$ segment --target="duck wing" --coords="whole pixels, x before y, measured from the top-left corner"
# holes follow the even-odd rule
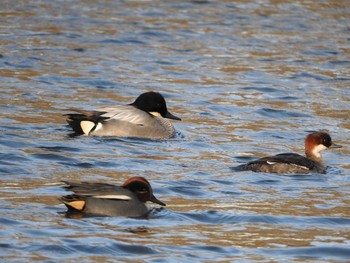
[[[103,108],[98,109],[97,111],[103,113],[99,116],[105,121],[114,120],[123,121],[137,125],[145,125],[150,118],[152,118],[152,115],[146,112],[136,108],[134,106],[128,105],[120,105],[118,106]]]
[[[144,111],[138,109],[133,106],[129,105],[121,105],[117,106],[102,108],[92,111],[86,111],[78,109],[68,109],[77,113],[64,114],[68,116],[67,121],[74,131],[76,135],[88,135],[99,129],[102,126],[108,123],[127,123],[127,125],[148,126],[146,125],[155,121],[152,115]]]
[[[110,199],[129,200],[131,199],[130,195],[132,194],[129,190],[119,186],[103,183],[80,182],[62,181],[66,184],[65,189],[74,192],[75,197],[76,196],[93,197],[97,198]]]
[[[297,166],[304,167],[307,169],[312,170],[316,167],[316,165],[314,161],[306,158],[305,157],[295,153],[284,153],[280,154],[276,154],[278,155],[262,158],[252,162],[257,163],[269,164],[271,165],[276,163],[280,163],[293,164]]]

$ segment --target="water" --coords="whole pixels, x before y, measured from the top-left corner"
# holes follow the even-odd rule
[[[0,158],[0,241],[1,261],[8,262],[331,262],[347,262],[350,257],[350,176],[349,153],[350,106],[349,8],[347,1],[300,1],[288,4],[281,1],[181,1],[1,1],[0,66],[1,81]],[[67,108],[92,109],[116,103],[130,103],[141,93],[150,90],[160,91],[166,98],[169,110],[184,120],[174,123],[178,133],[175,139],[165,141],[119,138],[71,137],[63,115]],[[64,193],[60,180],[80,180],[119,183],[134,175],[146,177],[152,184],[156,196],[168,205],[163,209],[150,205],[152,213],[148,219],[108,218],[69,219],[64,216],[65,207],[57,200]],[[330,168],[327,175],[286,176],[232,171],[231,167],[258,157],[288,151],[303,152],[303,139],[309,131],[328,129],[334,141],[344,147],[322,154]]]

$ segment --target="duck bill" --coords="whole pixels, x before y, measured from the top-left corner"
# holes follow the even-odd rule
[[[166,206],[166,204],[157,199],[153,194],[150,199],[151,202],[158,204],[162,206]]]
[[[342,145],[337,145],[339,144],[332,143],[330,147],[328,148],[342,148]]]
[[[168,111],[164,117],[167,118],[176,120],[180,120],[182,119],[174,115],[169,112]]]

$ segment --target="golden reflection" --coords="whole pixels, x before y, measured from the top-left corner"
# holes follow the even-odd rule
[[[12,9],[13,3],[12,4],[9,0],[8,2],[7,0],[8,4],[4,6],[6,7],[2,6],[4,9],[0,11],[0,16],[3,17],[10,17],[10,18],[14,17],[18,18],[19,17],[24,17],[22,18],[28,17],[32,17],[36,15],[37,14],[33,11],[27,10],[21,10],[21,12],[9,11]],[[2,4],[4,4],[3,2]]]
[[[315,105],[313,108],[315,112],[318,116],[322,116],[327,117],[345,119],[343,120],[348,120],[350,116],[350,110],[346,110],[346,109],[343,110],[329,109],[321,105]],[[345,122],[344,125],[348,125],[350,124],[349,122]]]
[[[181,246],[200,246],[205,244],[207,246],[229,247],[246,248],[270,248],[293,247],[305,247],[312,246],[312,242],[318,241],[325,241],[319,236],[328,236],[328,242],[342,243],[343,239],[337,239],[333,236],[349,236],[346,230],[322,230],[315,228],[306,228],[302,225],[293,227],[284,225],[272,225],[264,223],[249,223],[243,224],[232,222],[232,224],[227,224],[223,225],[219,223],[215,224],[195,224],[174,226],[169,229],[159,228],[147,228],[147,232],[137,233],[132,233],[124,235],[115,236],[111,235],[107,235],[107,237],[121,241],[130,242],[131,239],[134,244],[144,245]]]
[[[43,74],[43,72],[39,70],[29,68],[15,69],[8,69],[4,68],[6,69],[1,69],[1,75],[2,77],[13,78],[17,78],[21,80],[22,81],[27,81],[31,80],[31,78],[39,76]]]
[[[225,66],[219,69],[222,70],[223,72],[232,73],[230,72],[234,73],[239,72],[252,71],[253,69],[253,67],[249,66],[243,66],[239,65],[241,66]]]
[[[279,192],[275,190],[267,189],[264,190],[260,189],[256,191],[252,189],[241,189],[246,191],[258,194],[267,194],[271,196],[271,198],[267,198],[262,201],[257,202],[245,201],[236,201],[226,205],[236,209],[240,209],[253,212],[259,214],[266,214],[280,216],[278,215],[295,216],[323,216],[350,217],[350,211],[347,207],[349,202],[345,198],[344,193],[335,190],[319,189],[311,189],[311,192],[307,192],[302,195],[303,196],[290,198],[286,197],[276,198],[279,194]],[[340,202],[335,202],[335,200],[343,200]]]

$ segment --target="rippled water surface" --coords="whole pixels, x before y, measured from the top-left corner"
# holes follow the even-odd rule
[[[0,251],[3,262],[338,262],[347,262],[350,257],[350,166],[349,162],[350,118],[350,11],[348,1],[231,1],[5,1],[0,2],[0,75],[1,83],[0,148]],[[150,90],[160,91],[165,97],[170,111],[182,118],[182,122],[173,122],[178,132],[176,138],[161,141],[126,138],[71,137],[63,115],[67,108],[93,109],[118,103],[130,103],[141,93]],[[64,216],[65,207],[57,200],[64,193],[61,180],[99,181],[118,184],[133,175],[145,176],[152,183],[156,197],[168,204],[163,210],[151,204],[152,212],[148,219],[96,218],[71,219]],[[334,141],[344,147],[322,154],[329,167],[327,175],[282,175],[234,171],[230,168],[258,157],[288,151],[303,153],[303,139],[309,131],[328,129]]]

